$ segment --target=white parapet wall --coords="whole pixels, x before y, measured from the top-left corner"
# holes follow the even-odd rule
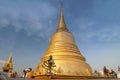
[[[120,78],[120,72],[118,73],[117,74],[117,78]]]

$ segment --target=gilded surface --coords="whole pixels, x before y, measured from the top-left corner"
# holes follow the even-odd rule
[[[3,72],[12,72],[13,68],[12,59],[12,55],[10,55],[8,59],[4,65],[3,68]]]
[[[83,76],[91,76],[92,74],[91,68],[90,68],[89,64],[87,64],[85,59],[84,57],[79,50],[76,44],[75,43],[74,39],[71,32],[69,32],[67,28],[64,20],[62,8],[61,7],[60,19],[57,30],[56,31],[53,35],[51,39],[50,43],[44,55],[41,60],[41,61],[38,65],[35,71],[35,75],[45,74],[46,72],[46,71],[42,66],[43,62],[48,59],[49,56],[52,55],[56,66],[53,71],[54,74],[64,75],[68,75]]]

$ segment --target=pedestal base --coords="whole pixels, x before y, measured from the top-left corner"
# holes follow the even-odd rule
[[[82,79],[89,79],[87,80],[92,79],[115,79],[112,77],[102,77],[88,76],[79,76],[65,75],[37,75],[39,76],[34,76],[34,78],[43,79],[62,79],[60,80],[64,79],[68,79],[66,80],[70,79],[74,79],[72,80],[77,79],[79,79],[77,80]]]

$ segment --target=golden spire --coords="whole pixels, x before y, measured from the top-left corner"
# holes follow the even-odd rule
[[[3,72],[12,72],[13,68],[12,59],[12,55],[11,53],[8,59],[4,65],[3,68]]]
[[[7,63],[12,63],[12,53],[11,53],[7,61]]]
[[[60,18],[59,23],[57,28],[57,32],[60,31],[68,31],[68,30],[65,23],[63,11],[63,6],[61,2],[60,13]]]

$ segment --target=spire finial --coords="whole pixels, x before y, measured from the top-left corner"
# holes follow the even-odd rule
[[[12,53],[10,53],[10,55],[7,61],[7,63],[12,63]]]
[[[63,3],[61,1],[60,8],[60,17],[64,16],[63,13]]]
[[[63,3],[61,1],[60,8],[60,18],[57,30],[57,32],[60,31],[68,31],[68,30],[65,23],[63,11]]]
[[[63,7],[63,3],[61,1],[60,6],[62,9]]]
[[[63,3],[61,1],[60,6],[60,11],[63,15]]]

